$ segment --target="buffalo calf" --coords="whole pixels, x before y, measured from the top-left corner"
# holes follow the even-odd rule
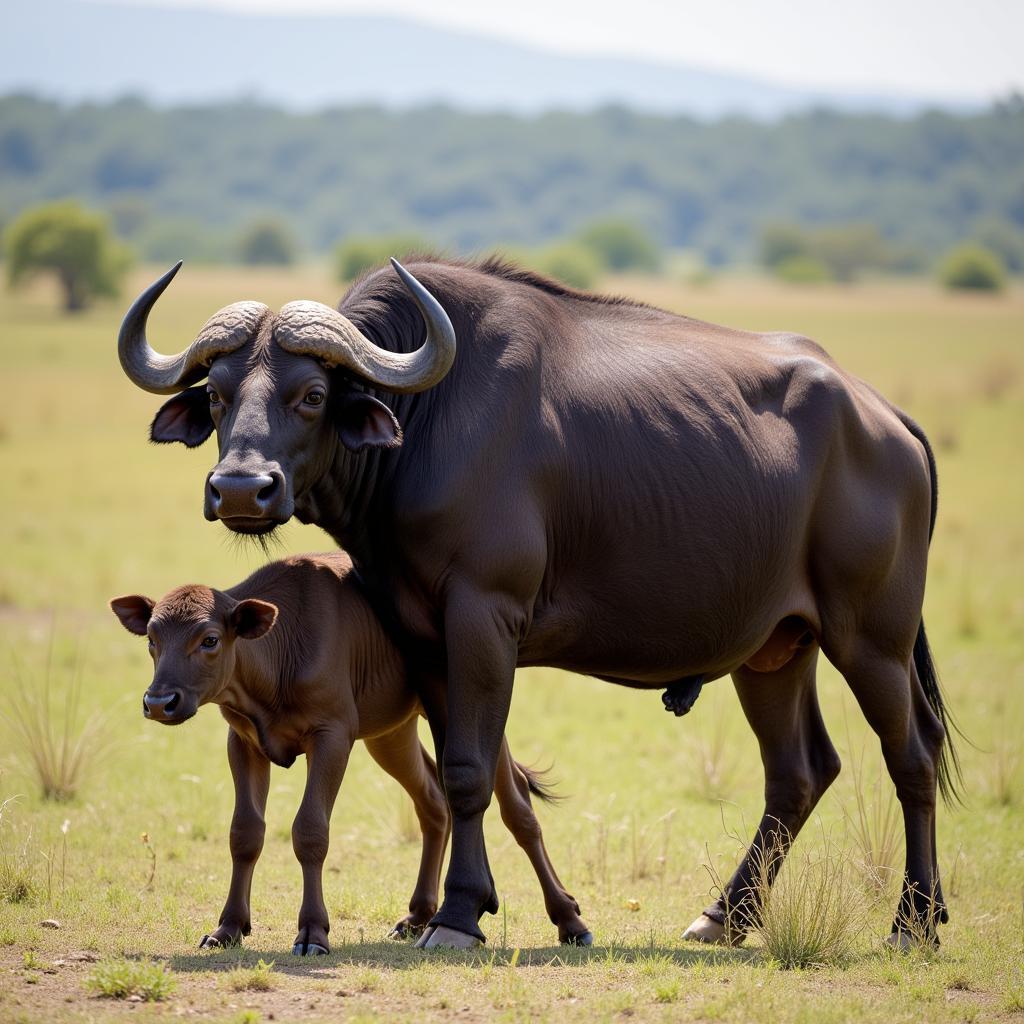
[[[293,847],[303,871],[303,896],[293,952],[299,955],[328,953],[329,921],[322,890],[322,868],[328,849],[330,817],[354,741],[361,739],[376,762],[403,786],[414,802],[422,833],[422,858],[408,913],[390,933],[397,938],[422,930],[437,910],[440,871],[450,829],[448,810],[433,761],[418,739],[417,719],[422,710],[403,661],[361,591],[345,554],[293,557],[269,564],[227,592],[193,584],[175,589],[158,602],[139,595],[115,598],[110,606],[128,631],[147,638],[154,665],[153,680],[142,698],[145,716],[165,724],[180,724],[193,716],[201,704],[216,703],[229,725],[227,749],[237,797],[229,835],[233,866],[228,896],[216,930],[202,939],[203,948],[237,944],[250,930],[250,889],[265,833],[264,817],[271,763],[290,768],[300,753],[307,757],[307,785],[292,829]],[[590,944],[591,934],[550,862],[529,796],[549,797],[537,774],[512,760],[506,741],[502,746],[494,788],[504,823],[527,854],[541,884],[547,911],[563,943]]]

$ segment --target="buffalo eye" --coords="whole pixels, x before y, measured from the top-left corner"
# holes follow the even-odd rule
[[[211,650],[217,647],[219,639],[216,635],[207,635],[201,642],[201,647],[208,650]]]
[[[305,405],[316,407],[322,405],[325,399],[325,393],[320,389],[313,389],[306,394],[303,400]]]
[[[218,392],[213,387],[207,387],[207,393],[210,406],[219,406],[221,403],[221,399]]]

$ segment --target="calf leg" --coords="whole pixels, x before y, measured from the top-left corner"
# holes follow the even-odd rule
[[[557,927],[560,942],[571,945],[591,945],[594,936],[579,915],[579,906],[574,897],[567,892],[557,875],[545,848],[541,827],[531,803],[529,780],[510,754],[507,740],[503,740],[496,773],[495,792],[503,822],[530,860],[542,889],[545,905],[549,918]]]
[[[255,866],[262,849],[265,832],[264,816],[269,786],[270,763],[262,753],[239,736],[233,729],[229,729],[227,746],[228,758],[235,789],[235,803],[229,838],[232,861],[232,871],[229,892],[216,929],[202,938],[199,948],[217,948],[236,944],[251,931],[250,908],[251,884]]]
[[[307,777],[305,791],[292,828],[293,849],[303,872],[303,896],[298,919],[298,932],[291,952],[296,955],[326,954],[329,950],[328,935],[329,921],[322,890],[322,868],[328,851],[330,816],[343,778],[352,745],[352,739],[346,732],[323,731],[317,734],[307,756]]]
[[[413,717],[393,732],[365,741],[366,748],[376,762],[403,787],[413,801],[422,836],[422,850],[417,880],[409,905],[409,914],[397,923],[390,933],[390,937],[401,938],[420,933],[437,911],[441,868],[449,832],[449,819],[447,805],[437,775],[435,764],[420,743],[417,728],[417,718]]]
[[[815,677],[817,646],[802,649],[789,663],[774,672],[757,672],[743,667],[732,675],[745,714],[758,739],[765,772],[765,810],[757,830],[740,865],[718,900],[704,911],[685,933],[684,938],[720,943],[739,943],[756,918],[764,886],[771,885],[789,847],[818,801],[839,772],[840,760],[825,730],[816,696]]]

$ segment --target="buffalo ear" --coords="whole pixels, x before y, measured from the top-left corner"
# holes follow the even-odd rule
[[[142,595],[128,595],[112,599],[109,603],[112,610],[126,629],[135,635],[146,636],[148,624],[150,620],[155,603],[150,599]]]
[[[171,398],[158,411],[151,425],[149,438],[156,443],[180,442],[189,447],[195,447],[203,443],[213,431],[214,425],[210,411],[210,399],[204,386],[190,388]]]
[[[278,616],[278,609],[274,604],[256,599],[247,599],[238,603],[231,613],[230,624],[235,633],[239,638],[248,639],[256,639],[264,635],[272,629]]]
[[[395,416],[387,406],[371,396],[361,393],[349,393],[343,397],[335,413],[338,434],[343,444],[352,451],[357,452],[365,448],[398,448],[402,442],[402,430]]]

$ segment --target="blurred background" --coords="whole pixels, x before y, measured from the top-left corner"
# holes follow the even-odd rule
[[[1019,7],[986,0],[971,7],[873,0],[839,12],[805,0],[778,11],[753,2],[722,5],[718,12],[648,1],[597,18],[578,0],[518,3],[514,11],[454,0],[430,5],[317,0],[285,5],[256,0],[94,2],[87,0],[13,0],[5,5],[0,57],[0,221],[6,224],[9,273],[20,275],[19,217],[41,204],[67,199],[100,216],[120,249],[103,276],[113,283],[128,260],[260,264],[320,261],[345,280],[395,249],[424,248],[470,255],[498,249],[575,284],[590,287],[603,272],[627,270],[697,281],[740,268],[807,283],[885,276],[937,277],[947,285],[997,289],[1024,268],[1024,15]],[[57,219],[83,214],[67,205]]]

